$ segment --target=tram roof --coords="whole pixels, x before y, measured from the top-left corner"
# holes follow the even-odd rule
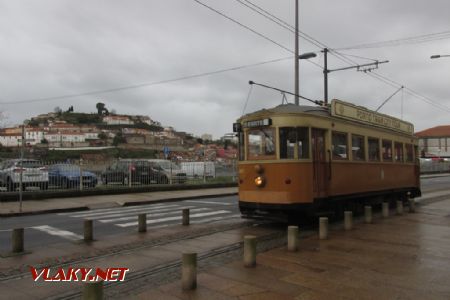
[[[316,106],[297,105],[290,103],[286,104],[282,104],[272,108],[266,109],[262,109],[246,115],[250,115],[269,112],[270,113],[304,113],[315,114],[319,115],[328,116],[330,115],[329,108],[326,107]]]

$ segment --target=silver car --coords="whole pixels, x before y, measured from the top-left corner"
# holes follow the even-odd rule
[[[6,187],[8,191],[14,191],[18,189],[20,185],[21,177],[22,175],[22,188],[24,191],[26,187],[38,187],[42,190],[48,189],[48,185],[49,179],[48,174],[48,170],[40,161],[32,159],[10,159],[12,160],[7,160],[0,163],[0,182],[1,186]]]

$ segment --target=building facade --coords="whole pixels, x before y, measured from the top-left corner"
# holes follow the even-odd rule
[[[419,152],[420,156],[425,158],[438,157],[450,157],[450,125],[444,125],[431,128],[415,133],[415,134],[419,139]]]

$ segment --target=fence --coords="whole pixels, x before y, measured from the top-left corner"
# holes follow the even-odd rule
[[[141,159],[124,159],[105,161],[68,160],[62,161],[41,161],[30,159],[14,159],[10,160],[3,160],[0,164],[0,192],[30,192],[38,190],[76,190],[99,189],[118,189],[126,187],[130,188],[139,186],[159,184],[158,185],[236,182],[236,162],[223,163],[215,162],[187,162],[184,166],[163,160]]]
[[[425,159],[421,159],[420,162],[420,169],[422,174],[433,173],[445,173],[450,172],[450,161],[438,160]]]

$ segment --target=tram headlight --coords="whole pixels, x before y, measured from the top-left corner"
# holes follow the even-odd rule
[[[263,187],[265,185],[266,181],[264,177],[263,176],[259,176],[255,178],[254,181],[256,186],[259,187]]]

